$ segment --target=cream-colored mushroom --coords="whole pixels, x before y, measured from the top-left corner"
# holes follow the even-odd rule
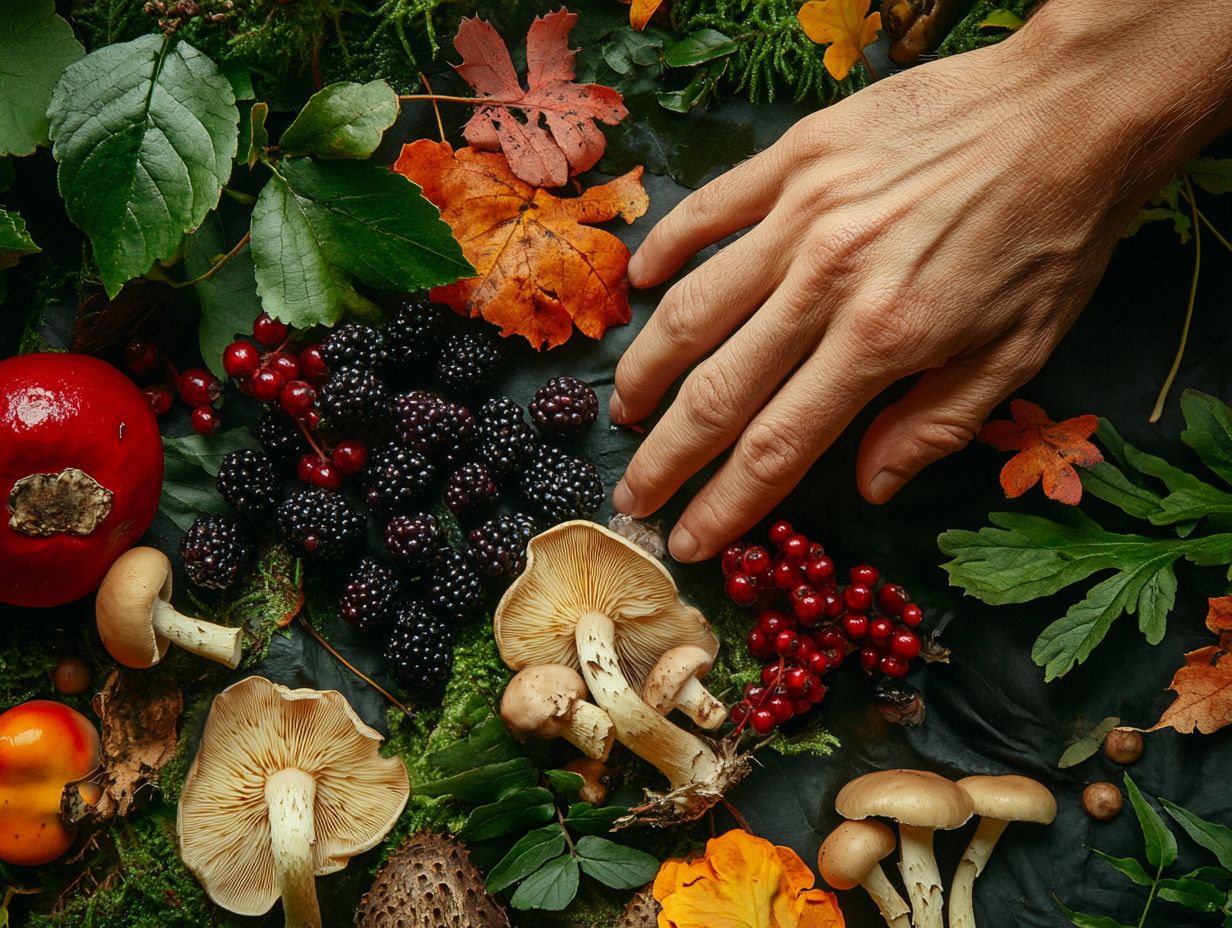
[[[584,681],[574,668],[556,664],[549,664],[524,669],[514,676],[507,686],[502,697],[500,709],[503,721],[518,738],[548,738],[563,737],[589,757],[604,760],[608,757],[616,734],[607,713],[586,701],[588,695]]]
[[[687,645],[673,648],[664,653],[650,673],[642,689],[642,700],[664,715],[677,708],[703,729],[717,729],[727,717],[726,706],[711,694],[699,680],[711,669],[714,656],[703,648]]]
[[[340,692],[285,688],[261,677],[248,677],[216,696],[180,799],[177,825],[181,858],[216,904],[239,915],[262,916],[282,897],[286,928],[322,928],[314,877],[342,870],[351,858],[377,845],[398,819],[410,793],[407,772],[400,759],[379,756],[380,735],[362,723]]]
[[[112,657],[125,666],[141,669],[158,664],[171,644],[234,669],[240,662],[242,650],[242,629],[223,626],[180,614],[170,603],[173,580],[172,566],[166,555],[154,548],[138,547],[129,550],[114,562],[100,585],[96,599],[96,623],[101,640]]]
[[[818,869],[821,876],[835,890],[849,890],[858,885],[863,886],[877,906],[889,928],[908,928],[909,907],[884,873],[880,862],[895,850],[897,843],[893,830],[883,823],[872,819],[860,821],[847,821],[840,824],[826,839],[819,850]]]

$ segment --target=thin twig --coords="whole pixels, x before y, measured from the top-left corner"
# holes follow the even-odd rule
[[[720,801],[725,809],[737,823],[742,830],[749,834],[754,834],[747,820],[731,802],[725,797],[721,797]]]
[[[440,136],[441,142],[446,143],[446,137],[443,128],[443,124],[437,99],[433,99],[432,102]],[[433,90],[427,77],[423,72],[419,72],[418,75],[422,83],[427,89],[429,94],[433,94]]]
[[[482,98],[447,95],[436,95],[428,92],[427,94],[419,94],[399,95],[399,100],[404,102],[417,101],[450,102],[474,105],[495,105],[525,109],[535,107],[531,104],[512,102],[491,98]]]
[[[208,270],[197,277],[186,281],[176,282],[172,285],[178,289],[210,280],[218,271],[238,254],[250,241],[250,232],[246,232],[230,251],[221,258]]]
[[[570,836],[566,825],[564,816],[559,807],[554,804],[554,808],[568,849],[571,856],[576,857],[577,855],[575,846]]]
[[[298,618],[305,629],[314,639],[344,666],[378,692],[399,709],[408,717],[414,717],[413,711],[353,665],[326,641],[311,625],[301,612]]]
[[[1200,221],[1205,224],[1213,236],[1227,249],[1232,253],[1232,242],[1227,239],[1201,210],[1195,208],[1195,214]]]
[[[1156,423],[1160,418],[1169,393],[1179,370],[1186,347],[1194,309],[1201,265],[1201,224],[1196,221],[1193,225],[1194,234],[1195,252],[1194,266],[1188,302],[1179,344],[1170,370],[1160,390],[1154,407],[1148,419],[1150,423]],[[1181,177],[1184,187],[1186,198],[1196,218],[1197,209],[1191,184],[1187,176],[1182,172]]]

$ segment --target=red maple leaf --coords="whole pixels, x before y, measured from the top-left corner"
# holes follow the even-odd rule
[[[484,102],[464,127],[464,137],[473,148],[503,152],[515,176],[535,187],[561,187],[574,175],[592,168],[604,154],[605,139],[594,120],[615,126],[628,114],[620,92],[600,85],[575,83],[575,51],[568,48],[568,36],[578,16],[563,8],[535,19],[527,33],[526,50],[528,90],[522,87],[503,39],[491,24],[476,17],[462,20],[453,44],[463,59],[455,69]]]
[[[1232,615],[1232,597],[1210,598],[1206,625],[1218,638],[1218,643],[1187,653],[1185,665],[1176,671],[1169,688],[1176,693],[1176,700],[1164,712],[1152,731],[1171,727],[1183,733],[1199,732],[1209,734],[1232,723]]]
[[[1087,467],[1103,461],[1102,454],[1088,439],[1098,426],[1097,417],[1090,415],[1078,416],[1059,423],[1053,422],[1041,407],[1026,400],[1013,400],[1010,407],[1013,420],[996,420],[985,423],[978,436],[980,440],[1001,451],[1019,451],[1003,466],[999,480],[1007,497],[1019,497],[1042,479],[1044,494],[1055,501],[1077,506],[1082,494],[1082,484],[1074,465]]]

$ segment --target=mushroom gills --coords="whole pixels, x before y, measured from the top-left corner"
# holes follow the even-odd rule
[[[222,664],[232,669],[238,667],[242,654],[242,629],[219,625],[183,615],[168,603],[160,598],[153,605],[153,627],[156,634],[167,639],[187,651]]]
[[[314,813],[316,782],[312,776],[295,768],[287,768],[273,774],[266,780],[265,791],[271,835],[271,845],[278,887],[282,899],[286,928],[322,928],[321,916],[315,888],[313,850],[315,840]]]

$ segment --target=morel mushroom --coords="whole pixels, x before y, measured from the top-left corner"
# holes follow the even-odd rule
[[[501,716],[516,738],[548,738],[563,737],[589,757],[606,761],[615,736],[611,721],[605,712],[586,701],[588,695],[584,681],[573,668],[557,664],[548,664],[525,669],[514,676],[507,685],[501,701]]]
[[[642,699],[665,716],[673,709],[679,709],[699,726],[705,729],[717,729],[727,717],[726,706],[710,693],[699,680],[711,669],[714,655],[697,646],[680,646],[665,652],[650,673],[642,690]]]
[[[849,890],[858,885],[863,886],[877,906],[889,928],[908,928],[908,906],[885,875],[880,862],[895,850],[897,843],[892,829],[876,820],[842,822],[826,839],[819,850],[818,870],[822,878],[836,890]]]

